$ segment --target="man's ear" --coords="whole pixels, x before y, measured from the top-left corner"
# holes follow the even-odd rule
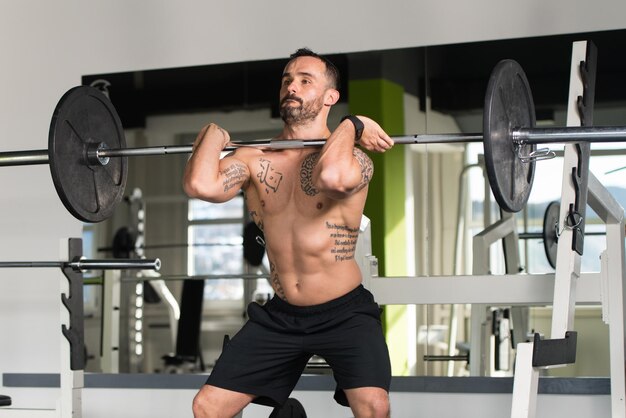
[[[331,106],[337,103],[340,97],[340,94],[338,90],[334,89],[331,88],[326,91],[326,95],[324,103],[327,106]]]

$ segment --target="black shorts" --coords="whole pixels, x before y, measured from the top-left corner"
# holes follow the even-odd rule
[[[337,386],[334,399],[341,405],[349,406],[343,389],[374,386],[389,390],[391,371],[388,349],[385,341],[380,319],[380,309],[370,292],[361,285],[344,296],[320,305],[301,307],[291,305],[276,296],[263,306],[253,302],[248,307],[249,320],[225,347],[206,383],[229,390],[256,395],[255,403],[274,407],[281,405],[287,400],[312,355],[317,355],[325,359],[332,369]]]

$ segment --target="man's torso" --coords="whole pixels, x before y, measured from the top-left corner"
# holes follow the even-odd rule
[[[354,259],[354,255],[361,217],[367,193],[367,187],[345,199],[334,200],[317,191],[313,185],[312,174],[319,151],[307,149],[274,151],[264,151],[256,149],[239,149],[234,156],[246,164],[250,173],[250,180],[243,186],[247,207],[252,218],[264,232],[271,273],[271,283],[278,295],[294,305],[313,305],[329,301],[345,294],[356,287],[361,281],[360,271]]]

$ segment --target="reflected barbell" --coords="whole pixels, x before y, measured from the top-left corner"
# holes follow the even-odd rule
[[[54,184],[60,198],[68,211],[78,219],[87,222],[99,222],[110,217],[123,196],[127,177],[127,157],[192,153],[192,146],[166,146],[135,148],[127,148],[122,125],[115,109],[107,97],[96,88],[80,85],[68,91],[57,104],[52,119],[47,150],[17,151],[0,153],[0,166],[49,164]],[[509,212],[518,212],[526,205],[532,187],[536,157],[536,144],[583,142],[626,142],[626,126],[606,127],[559,127],[535,128],[535,111],[531,91],[524,71],[518,63],[512,60],[502,60],[492,71],[486,91],[482,134],[434,134],[393,136],[395,143],[401,145],[483,142],[485,161],[490,187],[500,207]],[[308,140],[259,140],[243,142],[233,141],[226,150],[248,147],[276,150],[324,146],[325,139]]]
[[[549,264],[552,268],[556,268],[557,260],[558,240],[561,233],[561,230],[559,226],[560,208],[560,203],[557,201],[553,201],[547,205],[543,218],[542,232],[522,232],[518,234],[518,239],[539,239],[542,241],[546,257]],[[597,232],[585,231],[584,236],[603,236],[607,234],[604,232]]]
[[[201,280],[247,280],[270,279],[270,275],[266,274],[242,273],[244,274],[209,274],[187,275],[176,275],[154,276],[145,276],[139,275],[126,277],[121,280],[124,282],[141,282],[157,280],[170,281]]]

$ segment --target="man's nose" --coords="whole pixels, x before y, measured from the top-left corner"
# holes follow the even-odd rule
[[[287,86],[287,91],[290,93],[295,93],[297,90],[297,85],[295,81],[291,81]]]

